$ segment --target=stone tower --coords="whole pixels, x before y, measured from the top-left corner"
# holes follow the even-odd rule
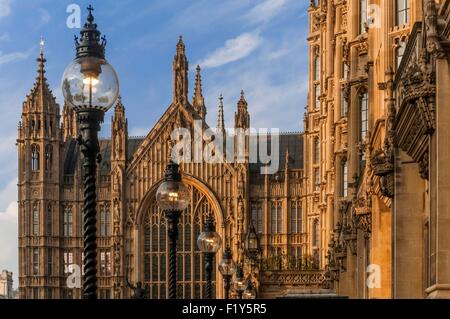
[[[59,187],[61,146],[61,133],[59,125],[60,117],[60,109],[50,89],[45,76],[43,48],[43,40],[41,46],[38,62],[38,75],[34,84],[23,105],[21,120],[18,126],[18,137],[17,141],[19,157],[19,174],[18,178],[19,198],[19,240],[20,294],[21,298],[53,298],[53,287],[59,286],[59,240]]]

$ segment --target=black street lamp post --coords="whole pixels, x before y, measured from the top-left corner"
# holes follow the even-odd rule
[[[229,299],[229,291],[231,287],[231,280],[233,275],[236,271],[236,265],[232,258],[232,253],[230,247],[228,246],[225,250],[223,254],[223,258],[219,264],[218,268],[223,277],[224,283],[224,293],[225,291],[224,297],[225,299]]]
[[[213,259],[216,253],[221,247],[221,239],[220,235],[215,232],[214,222],[211,216],[206,219],[203,232],[198,236],[197,244],[200,249],[204,255],[205,262],[206,282],[206,298],[211,300],[212,296],[212,275]]]
[[[119,82],[115,71],[111,65],[106,62],[105,55],[106,38],[100,38],[101,33],[97,28],[92,14],[93,8],[89,5],[87,21],[80,33],[80,40],[75,36],[76,56],[73,62],[66,68],[62,80],[62,88],[65,102],[76,111],[81,133],[77,139],[83,156],[82,162],[83,168],[84,192],[83,221],[84,256],[83,293],[83,299],[97,299],[97,249],[96,245],[97,233],[96,224],[97,220],[96,211],[96,176],[97,162],[101,160],[99,153],[98,131],[104,118],[104,114],[116,101],[119,91]]]
[[[186,186],[182,183],[181,174],[179,170],[179,165],[171,161],[166,168],[164,180],[158,188],[156,195],[157,202],[160,208],[164,211],[168,226],[169,248],[169,299],[175,299],[177,294],[176,291],[177,279],[176,252],[176,248],[178,236],[178,221],[182,211],[189,205],[189,191]]]
[[[260,251],[259,238],[257,234],[254,226],[252,222],[251,221],[250,226],[248,232],[245,239],[244,243],[246,254],[250,260],[250,263],[251,271],[253,271],[253,267],[256,260],[257,261]]]

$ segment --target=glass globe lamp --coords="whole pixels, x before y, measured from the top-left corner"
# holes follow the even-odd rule
[[[179,171],[179,165],[171,161],[166,169],[165,178],[158,188],[156,194],[156,200],[160,208],[165,211],[182,211],[188,207],[190,200],[190,194],[188,189],[181,180],[181,175]]]
[[[229,247],[227,247],[223,255],[223,257],[219,264],[218,268],[220,273],[224,276],[231,276],[236,272],[237,268],[236,264],[233,260],[231,251]]]
[[[113,67],[103,58],[92,56],[84,56],[75,59],[72,63],[68,65],[64,72],[62,79],[62,90],[66,102],[76,110],[91,109],[97,109],[105,112],[112,107],[119,95],[119,82],[118,77]]]
[[[189,204],[189,191],[187,187],[180,181],[163,181],[157,190],[156,197],[157,202],[161,209],[167,211],[181,211],[187,208]]]
[[[199,236],[197,240],[197,244],[200,250],[204,253],[210,253],[214,254],[220,249],[221,245],[221,238],[219,234],[214,230],[214,226],[212,218],[209,217],[206,221],[204,230]]]
[[[249,232],[248,232],[244,242],[245,247],[246,251],[250,258],[256,258],[256,257],[259,252],[259,239],[254,226],[252,222],[250,225]]]
[[[235,275],[233,284],[234,288],[234,289],[238,294],[240,298],[242,297],[242,293],[245,291],[246,287],[246,282],[245,280],[243,271],[242,266],[238,266]]]

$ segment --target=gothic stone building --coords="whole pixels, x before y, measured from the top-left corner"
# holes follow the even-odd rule
[[[320,245],[308,247],[319,250],[322,266],[328,267],[327,276],[337,294],[357,298],[450,298],[450,285],[449,158],[449,65],[450,0],[311,0],[309,37],[310,49],[310,93],[305,121],[305,139],[306,215],[316,215],[320,228]]]
[[[100,140],[102,160],[97,171],[98,229],[98,285],[100,298],[130,298],[132,293],[126,284],[127,277],[132,283],[142,282],[149,298],[165,298],[167,294],[168,243],[166,221],[155,201],[155,192],[162,179],[171,148],[171,134],[174,128],[187,128],[193,137],[194,121],[201,121],[203,128],[209,128],[205,121],[206,109],[202,92],[200,70],[198,66],[192,101],[188,100],[188,61],[185,54],[185,46],[180,36],[173,62],[173,101],[145,138],[128,137],[125,108],[120,99],[115,107],[112,122],[111,138]],[[19,186],[19,280],[21,298],[81,298],[81,289],[71,286],[76,280],[67,279],[69,275],[77,273],[77,265],[82,265],[82,213],[83,195],[76,115],[65,105],[62,112],[47,84],[44,68],[45,60],[41,49],[36,82],[24,102],[18,132]],[[303,134],[286,133],[280,135],[279,170],[275,174],[262,175],[258,164],[249,163],[248,156],[244,162],[205,163],[185,162],[181,164],[183,179],[190,191],[191,201],[180,220],[177,262],[178,272],[178,297],[183,298],[199,298],[205,294],[204,262],[195,241],[202,230],[202,221],[208,214],[214,217],[217,231],[223,239],[223,246],[230,245],[235,260],[241,262],[245,259],[244,240],[252,222],[259,237],[263,257],[267,259],[289,255],[292,259],[301,260],[302,252],[306,252],[308,221],[303,215]],[[235,128],[250,128],[250,119],[247,102],[242,91],[235,114]],[[216,270],[213,275],[215,297],[223,297],[223,280]],[[245,272],[253,278],[259,287],[260,296],[264,296],[264,285],[255,271],[246,267]],[[225,132],[222,98],[219,100],[218,129]],[[265,280],[278,286],[279,278],[268,274]],[[279,291],[271,287],[269,292],[275,296]],[[222,258],[222,250],[216,255],[216,262]]]

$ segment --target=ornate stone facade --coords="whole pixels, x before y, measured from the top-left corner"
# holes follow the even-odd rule
[[[305,174],[307,181],[307,216],[317,214],[321,221],[321,236],[320,255],[327,267],[327,277],[338,294],[356,298],[400,298],[447,297],[450,272],[448,266],[448,248],[438,244],[450,241],[448,215],[448,183],[443,181],[448,175],[448,129],[449,112],[444,102],[449,95],[448,42],[450,1],[398,1],[324,0],[311,2],[310,12],[311,82],[305,133]],[[315,155],[314,142],[319,144],[319,156]],[[317,20],[326,11],[326,17]]]
[[[98,288],[100,298],[126,298],[131,296],[131,290],[127,288],[126,281],[133,283],[142,282],[149,298],[165,298],[167,290],[167,232],[165,219],[155,202],[155,192],[162,178],[173,143],[171,135],[175,128],[186,128],[194,137],[195,121],[201,122],[200,128],[208,129],[205,119],[206,108],[202,94],[200,68],[196,68],[196,79],[192,104],[188,99],[188,62],[183,41],[180,37],[173,63],[173,101],[145,138],[128,137],[128,124],[122,99],[115,106],[111,127],[111,138],[100,141],[102,160],[99,164],[97,180],[98,218]],[[66,279],[82,261],[82,188],[80,155],[76,141],[78,128],[74,112],[67,105],[63,108],[61,125],[59,107],[48,87],[44,74],[44,58],[41,52],[38,78],[23,107],[18,139],[19,159],[19,214],[20,294],[22,298],[80,298],[80,288],[69,289]],[[203,260],[196,243],[205,216],[212,215],[224,245],[232,247],[234,260],[240,261],[247,260],[244,249],[244,240],[252,221],[260,240],[263,261],[288,255],[294,260],[301,260],[303,252],[307,252],[305,231],[309,222],[304,218],[303,135],[298,133],[282,133],[280,137],[279,170],[273,175],[261,175],[259,164],[249,163],[248,152],[243,162],[185,162],[181,164],[183,179],[191,191],[191,204],[183,214],[179,228],[178,261],[178,297],[190,298],[203,296],[205,283]],[[235,114],[235,128],[250,128],[249,106],[242,91]],[[215,297],[222,297],[223,291],[221,275],[214,272]],[[219,131],[225,131],[223,101],[220,97],[218,121]],[[246,270],[261,287],[257,270],[246,262]],[[221,252],[216,255],[216,262],[222,258]]]

